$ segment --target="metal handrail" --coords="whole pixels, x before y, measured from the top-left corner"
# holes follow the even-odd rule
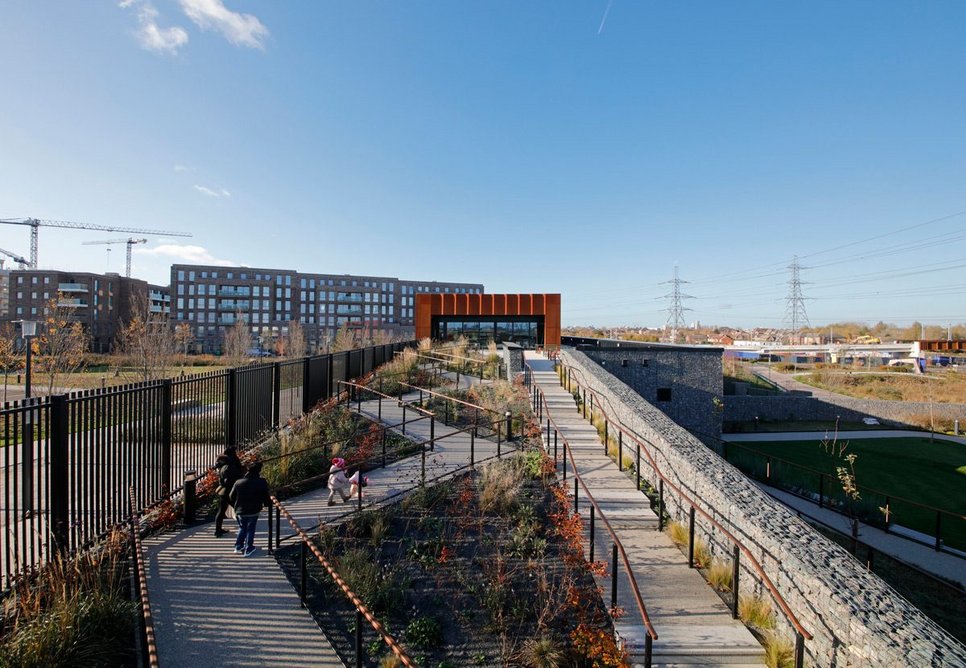
[[[129,495],[132,513],[130,521],[134,545],[134,553],[139,587],[140,609],[142,618],[144,623],[145,639],[148,655],[148,665],[154,668],[159,667],[159,659],[149,597],[143,551],[140,535],[140,514],[134,510],[136,502],[134,486],[129,486]]]
[[[505,413],[474,404],[443,393],[413,385],[404,382],[400,382],[401,385],[405,385],[416,391],[424,392],[433,396],[439,396],[449,401],[470,407],[476,409],[481,410],[498,415],[501,417],[505,417]]]
[[[275,496],[270,496],[271,500],[274,506],[284,515],[303,543],[315,556],[356,609],[358,614],[365,618],[404,666],[415,668],[416,664],[409,658],[395,639],[388,633],[363,602],[351,589],[323,555],[284,506]],[[361,649],[357,644],[357,652]],[[357,632],[359,621],[357,618]],[[361,639],[361,635],[356,637]]]
[[[632,591],[637,607],[648,633],[646,651],[649,658],[650,655],[650,646],[653,640],[658,639],[658,635],[651,622],[625,550],[622,544],[589,488],[577,470],[576,461],[569,442],[550,413],[549,406],[542,388],[533,384],[546,410],[548,419],[551,423],[563,442],[565,456],[569,455],[574,476],[579,482],[597,513],[603,521],[605,526],[620,554]]]
[[[712,525],[721,531],[750,561],[755,571],[760,577],[763,584],[778,604],[784,615],[802,637],[808,641],[814,637],[802,625],[778,590],[748,547],[715,519],[692,498],[662,472],[656,461],[648,450],[644,440],[639,438],[636,434],[626,429],[620,420],[612,420],[603,409],[599,409],[608,421],[612,422],[635,443],[640,446],[656,474],[663,481],[696,511],[709,521]],[[584,386],[588,390],[599,397],[597,392],[591,388]],[[568,367],[561,360],[556,363]],[[532,368],[527,365],[532,376]],[[574,369],[579,373],[580,369]]]

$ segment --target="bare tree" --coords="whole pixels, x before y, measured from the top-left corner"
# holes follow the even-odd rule
[[[186,363],[187,359],[188,349],[194,338],[190,323],[183,322],[176,325],[174,332],[174,340],[178,350],[182,355],[182,368]]]
[[[166,316],[162,313],[152,313],[147,295],[143,293],[135,293],[131,298],[129,321],[123,325],[115,340],[115,351],[133,371],[134,376],[142,382],[165,377],[176,352],[177,346],[174,335],[168,326]]]
[[[57,376],[64,378],[69,377],[83,367],[89,344],[89,338],[81,323],[69,321],[73,311],[62,302],[63,296],[59,294],[47,302],[44,309],[44,320],[40,335],[33,338],[32,343],[33,352],[36,357],[34,363],[40,373],[47,377],[47,395],[52,393]]]
[[[332,352],[339,352],[353,349],[358,347],[356,337],[353,331],[349,329],[347,325],[343,324],[336,334],[332,347]]]
[[[247,352],[251,345],[251,336],[247,322],[241,316],[241,314],[237,314],[234,325],[225,331],[223,349],[223,355],[231,366],[238,366],[242,364],[246,361],[248,356]]]
[[[287,356],[291,358],[303,358],[306,354],[306,340],[303,328],[297,319],[288,323],[288,334],[286,338],[286,348]]]
[[[15,343],[14,327],[12,323],[4,323],[0,328],[0,368],[4,375],[3,401],[7,401],[8,382],[8,378],[7,374],[12,371],[18,371],[23,365],[23,361],[24,355],[16,350]]]

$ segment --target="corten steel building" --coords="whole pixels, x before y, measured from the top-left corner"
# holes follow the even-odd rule
[[[483,292],[483,284],[406,280],[393,277],[306,273],[283,269],[176,264],[171,266],[171,326],[184,322],[191,326],[196,352],[216,353],[221,351],[225,331],[241,319],[250,327],[253,348],[288,334],[289,322],[298,321],[302,327],[309,352],[324,350],[332,341],[340,328],[374,332],[381,331],[411,338],[414,319],[414,300],[420,294],[462,294]]]
[[[484,346],[491,340],[499,343],[510,342],[531,348],[539,346],[553,348],[560,347],[560,294],[484,294],[416,294],[416,339],[429,338],[442,341],[453,340],[462,335],[474,344]]]

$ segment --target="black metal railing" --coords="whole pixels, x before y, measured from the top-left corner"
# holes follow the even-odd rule
[[[852,500],[846,496],[836,475],[768,454],[736,442],[721,440],[723,458],[749,476],[766,484],[815,503],[819,506],[856,519],[866,524],[880,528],[886,532],[933,548],[956,557],[966,559],[966,516],[863,485],[856,485],[860,498]]]
[[[129,517],[127,490],[134,487],[135,507],[145,507],[173,491],[187,470],[204,471],[227,446],[254,442],[332,396],[339,382],[365,376],[379,364],[415,342],[406,342],[206,373],[185,377],[29,399],[2,405],[0,415],[0,590],[7,590],[14,578],[49,560],[56,551],[78,549]]]
[[[130,523],[132,540],[133,572],[136,591],[132,591],[132,598],[136,598],[139,604],[140,620],[139,628],[141,654],[143,658],[142,665],[154,668],[159,667],[159,660],[153,618],[151,610],[143,548],[140,535],[141,531],[140,516],[136,509],[134,488],[132,485],[129,489],[129,499],[131,512]]]
[[[695,529],[696,516],[722,534],[732,546],[733,581],[732,586],[732,617],[738,617],[740,567],[743,555],[747,566],[776,603],[782,614],[795,631],[795,646],[794,659],[796,668],[801,668],[804,661],[804,642],[814,637],[804,627],[751,550],[736,534],[725,527],[713,516],[714,508],[705,509],[696,496],[688,493],[663,470],[651,450],[661,451],[654,444],[627,427],[605,410],[600,395],[585,383],[581,384],[577,376],[582,376],[581,371],[555,359],[555,374],[560,369],[564,370],[559,380],[566,390],[575,396],[580,396],[579,406],[583,417],[595,424],[595,415],[603,418],[603,432],[601,436],[605,454],[611,445],[611,429],[617,430],[617,467],[622,468],[626,446],[634,447],[633,465],[639,490],[643,479],[657,490],[658,530],[663,530],[666,512],[665,491],[676,494],[678,505],[688,511],[688,567],[694,567]],[[527,364],[524,381],[527,387],[539,389],[533,378],[533,369]],[[650,475],[644,473],[643,464],[650,468]],[[542,414],[538,411],[538,419],[543,420]]]

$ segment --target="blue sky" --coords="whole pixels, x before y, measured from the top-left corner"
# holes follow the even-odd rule
[[[193,238],[155,238],[136,248],[134,276],[167,284],[169,264],[183,260],[484,283],[490,292],[561,292],[565,324],[663,326],[675,262],[686,284],[688,320],[740,326],[781,326],[792,256],[800,256],[809,321],[814,325],[843,320],[954,323],[966,320],[966,4],[957,2],[640,2],[627,0],[567,2],[144,0],[90,2],[8,0],[0,5],[0,217],[32,217],[186,232]],[[82,242],[126,235],[51,229],[40,230],[40,266],[90,271],[123,271],[124,246],[83,246]],[[0,248],[28,254],[27,228],[0,225]]]

